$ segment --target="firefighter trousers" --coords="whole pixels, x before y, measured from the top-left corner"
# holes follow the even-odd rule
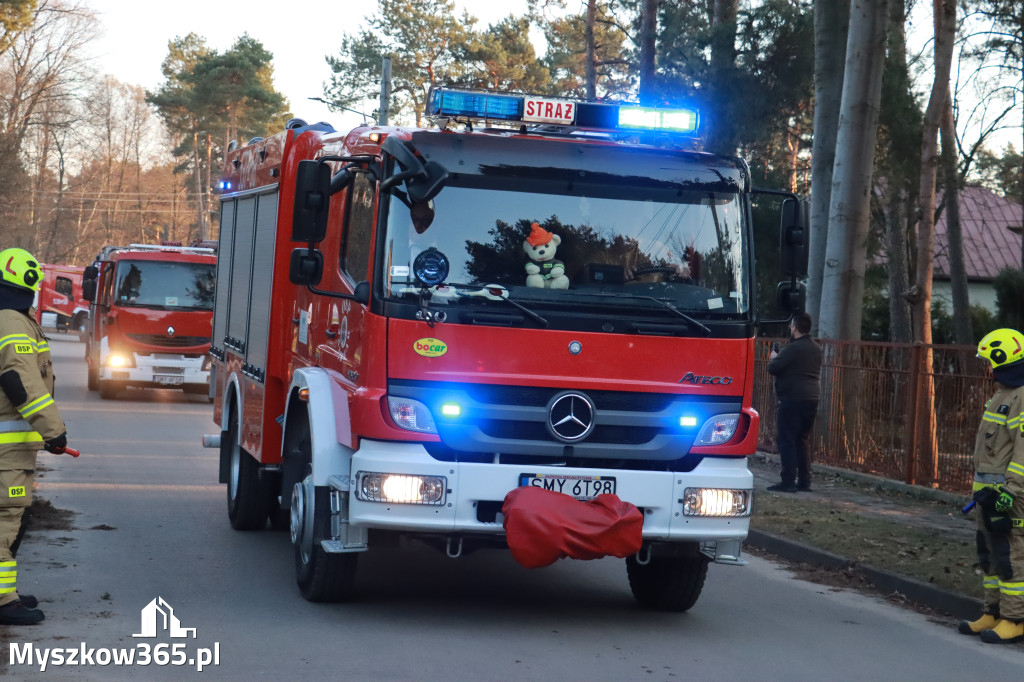
[[[980,510],[977,515],[978,532],[976,536],[979,564],[983,574],[984,604],[986,612],[1014,621],[1024,621],[1024,501],[1016,501],[1011,512],[1012,527],[1008,533],[993,533],[987,528]]]
[[[18,600],[17,587],[18,570],[15,555],[24,512],[31,505],[34,470],[0,470],[0,606]]]

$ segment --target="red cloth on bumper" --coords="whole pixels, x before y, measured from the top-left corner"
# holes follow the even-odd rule
[[[530,486],[514,488],[505,498],[502,509],[508,545],[515,559],[526,568],[534,568],[548,565],[560,558],[594,559],[609,555],[623,558],[641,550],[643,517],[636,505],[620,500],[616,494],[603,494],[584,502],[565,494]]]

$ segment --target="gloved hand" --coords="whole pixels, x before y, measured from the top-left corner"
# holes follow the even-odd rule
[[[67,434],[64,432],[58,436],[45,442],[43,447],[49,452],[55,454],[64,454],[67,446]]]
[[[1010,513],[1015,499],[1013,495],[1007,491],[1000,485],[998,485],[993,489],[996,496],[994,506],[996,511],[1000,513],[1006,514]]]
[[[995,511],[995,502],[998,495],[994,487],[987,487],[973,492],[973,498],[980,509],[990,512]]]

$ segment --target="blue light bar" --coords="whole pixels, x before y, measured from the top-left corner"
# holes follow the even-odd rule
[[[696,132],[698,124],[698,111],[690,109],[663,109],[647,107],[620,105],[618,109],[618,129],[624,129],[662,131],[690,134]]]
[[[526,123],[559,125],[564,129],[607,131],[644,131],[696,135],[699,123],[699,112],[695,109],[667,109],[627,104],[579,101],[528,95],[509,95],[434,86],[429,93],[425,112],[428,117],[443,117],[521,121]]]
[[[522,96],[500,95],[467,91],[461,91],[437,88],[431,91],[431,96],[427,106],[427,116],[446,116],[488,119],[518,120],[522,117],[523,101]]]

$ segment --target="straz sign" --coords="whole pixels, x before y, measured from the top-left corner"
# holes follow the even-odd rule
[[[562,125],[572,125],[575,118],[575,102],[560,100],[529,97],[525,97],[523,121],[528,122],[561,124]]]

